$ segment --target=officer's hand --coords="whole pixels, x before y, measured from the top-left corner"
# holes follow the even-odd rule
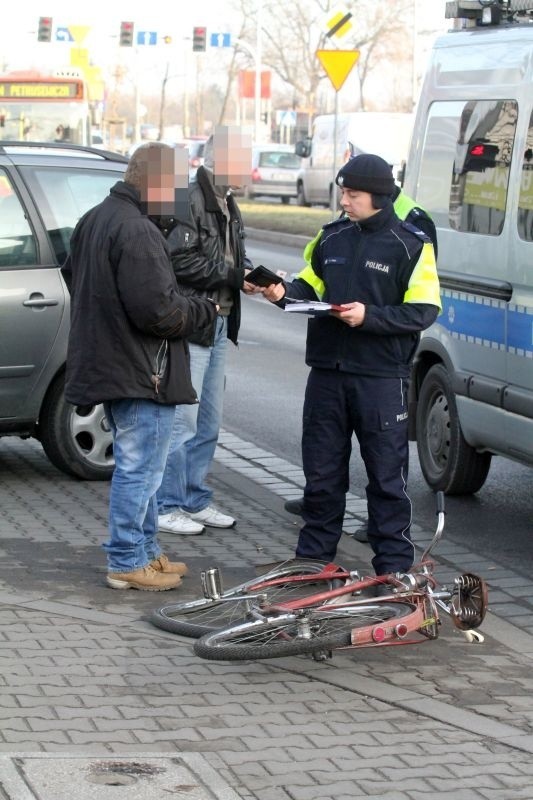
[[[356,327],[362,325],[365,317],[365,305],[359,302],[354,302],[352,303],[343,303],[347,310],[338,312],[336,311],[332,311],[329,313],[347,324],[351,327]]]
[[[283,283],[275,283],[263,288],[262,291],[263,295],[271,302],[277,302],[284,297],[286,292],[285,287]]]

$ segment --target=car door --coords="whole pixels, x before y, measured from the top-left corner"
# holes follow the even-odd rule
[[[40,264],[37,236],[7,170],[0,166],[0,420],[19,417],[40,375],[55,341],[65,308],[65,295],[62,281],[56,264]]]

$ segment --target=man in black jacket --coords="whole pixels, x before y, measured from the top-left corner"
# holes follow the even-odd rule
[[[176,181],[173,148],[154,142],[135,150],[122,181],[114,185],[107,198],[81,218],[72,235],[70,255],[62,271],[71,294],[71,321],[66,370],[66,400],[77,405],[103,404],[113,434],[115,467],[110,490],[109,541],[104,545],[108,558],[107,584],[112,588],[157,591],[175,588],[187,570],[185,564],[169,561],[158,544],[156,493],[162,478],[173,423],[176,404],[197,404],[197,396],[191,383],[185,339],[195,331],[209,326],[216,317],[217,305],[207,298],[183,298],[178,292],[165,238],[148,216],[173,213]]]
[[[310,263],[292,283],[272,285],[263,291],[268,299],[283,305],[290,299],[322,300],[345,308],[309,319],[305,362],[311,367],[304,404],[302,450],[305,477],[303,521],[296,551],[298,557],[333,561],[341,534],[348,486],[352,433],[356,434],[367,473],[368,538],[374,552],[373,565],[377,575],[410,570],[415,552],[410,538],[411,504],[407,492],[408,455],[407,394],[410,366],[421,332],[436,319],[440,306],[439,288],[432,240],[412,224],[399,220],[392,205],[394,182],[390,166],[378,156],[366,154],[350,159],[336,175],[342,192],[341,205],[347,215],[324,226]]]
[[[226,348],[228,339],[236,345],[240,321],[240,290],[254,290],[245,284],[245,274],[252,266],[245,253],[243,221],[231,187],[249,179],[251,166],[251,146],[244,139],[240,129],[228,126],[219,126],[204,148],[204,166],[199,167],[189,190],[189,214],[170,231],[168,239],[175,274],[181,290],[215,298],[220,308],[217,318],[210,326],[189,337],[192,382],[200,401],[197,407],[177,406],[173,433],[166,467],[158,498],[160,531],[184,535],[198,534],[204,532],[204,527],[231,528],[236,519],[211,505],[212,491],[205,481],[215,452],[222,415]]]

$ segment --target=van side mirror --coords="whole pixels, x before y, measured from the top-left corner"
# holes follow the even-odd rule
[[[295,153],[299,156],[305,158],[309,157],[311,154],[311,137],[306,138],[295,143]]]
[[[407,162],[403,161],[401,167],[397,170],[396,180],[399,185],[403,187],[404,182],[405,178],[406,168],[406,163]]]

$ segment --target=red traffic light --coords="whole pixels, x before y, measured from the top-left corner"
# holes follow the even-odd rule
[[[198,26],[193,27],[193,51],[198,52],[204,52],[206,49],[206,43],[207,31],[206,27]]]
[[[120,37],[119,42],[120,46],[133,46],[134,23],[130,21],[122,21],[120,27]]]
[[[50,42],[52,37],[52,23],[53,21],[51,17],[40,17],[38,27],[38,42]]]

